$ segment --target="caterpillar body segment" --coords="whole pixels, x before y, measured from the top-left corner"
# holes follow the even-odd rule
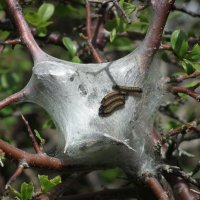
[[[133,92],[142,93],[142,89],[139,87],[135,87],[123,86],[115,85],[111,88],[114,90],[120,91],[124,92],[122,91],[129,92]]]

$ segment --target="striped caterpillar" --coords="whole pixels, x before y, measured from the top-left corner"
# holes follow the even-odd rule
[[[131,93],[135,92],[140,93],[142,93],[142,89],[138,87],[133,87],[123,86],[115,85],[111,88],[114,90],[116,90],[117,91],[113,91],[108,94],[102,99],[100,108],[99,109],[99,115],[101,116],[105,116],[112,113],[112,112],[126,104],[125,103],[126,97]]]

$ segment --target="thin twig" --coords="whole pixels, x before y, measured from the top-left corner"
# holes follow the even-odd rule
[[[13,175],[12,175],[6,184],[5,189],[8,189],[9,185],[14,181],[15,181],[17,177],[19,177],[22,173],[24,169],[24,164],[20,164]]]
[[[4,41],[0,41],[0,44],[3,45],[12,45],[21,44],[21,39],[19,38],[15,39],[9,39]]]
[[[194,128],[196,128],[196,124],[192,123],[188,123],[181,126],[182,127],[175,128],[171,130],[167,133],[164,134],[164,139],[163,141],[165,144],[164,140],[165,141],[169,138],[177,135],[181,133],[182,134],[187,133],[185,132]]]
[[[40,146],[37,141],[33,132],[32,131],[28,122],[25,118],[22,113],[20,113],[23,121],[24,121],[25,124],[27,128],[29,135],[30,138],[33,146],[35,150],[36,153],[40,153],[43,154],[43,152],[41,150]]]
[[[200,101],[200,94],[195,92],[194,91],[184,87],[180,86],[170,86],[166,89],[169,91],[174,94],[176,94],[181,93],[186,94],[190,96],[195,99],[195,100]]]
[[[86,0],[86,27],[87,39],[86,37],[88,44],[88,45],[94,58],[97,63],[103,63],[104,60],[103,59],[97,51],[93,45],[92,40],[93,38],[91,30],[91,13],[89,0]]]
[[[193,17],[200,17],[200,14],[198,13],[193,12],[186,9],[182,7],[179,7],[175,5],[173,5],[172,10],[175,11],[179,11],[189,15]]]
[[[174,82],[178,83],[191,78],[196,78],[200,76],[200,72],[198,71],[196,71],[191,74],[186,74],[178,75],[174,77],[169,78],[169,80],[167,80],[167,83],[173,83]]]

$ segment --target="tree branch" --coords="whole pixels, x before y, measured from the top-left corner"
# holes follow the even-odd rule
[[[21,91],[19,92],[18,92],[12,95],[1,101],[0,102],[0,110],[9,105],[13,103],[18,102],[22,100],[23,100],[25,93],[26,92]]]
[[[170,86],[166,89],[169,91],[175,94],[181,93],[186,94],[190,96],[195,99],[195,100],[200,101],[200,94],[193,91],[193,90],[180,86]]]
[[[36,62],[42,58],[44,54],[44,53],[40,48],[33,37],[31,32],[23,16],[21,8],[19,4],[16,0],[6,0],[6,4],[7,6],[8,12],[12,18],[13,21],[17,28],[20,35],[21,41],[25,44],[33,58],[34,62]]]
[[[162,200],[169,200],[167,193],[162,187],[161,185],[155,177],[149,176],[147,175],[145,178],[145,182],[146,184],[151,190],[154,194],[157,199]]]
[[[41,168],[49,169],[54,170],[65,170],[65,169],[72,172],[81,171],[88,171],[92,170],[97,169],[109,168],[109,166],[103,165],[96,166],[80,165],[79,164],[64,160],[58,159],[59,158],[50,157],[45,154],[35,154],[29,153],[14,147],[0,139],[0,149],[5,153],[5,157],[8,157],[17,161],[23,160],[30,166]]]
[[[89,0],[86,0],[86,27],[87,39],[86,37],[88,44],[88,45],[92,54],[94,58],[97,63],[103,63],[103,59],[97,51],[94,46],[92,42],[93,38],[91,30],[91,12]]]
[[[191,11],[189,11],[182,7],[179,7],[175,5],[173,5],[172,10],[175,11],[179,11],[189,15],[193,17],[200,17],[200,14],[199,13],[195,13]]]
[[[154,11],[152,22],[149,26],[149,29],[145,38],[144,42],[142,46],[142,50],[140,56],[142,56],[144,59],[143,63],[144,62],[143,66],[148,69],[155,53],[159,49],[162,35],[165,24],[172,6],[175,0],[161,0],[163,1],[157,0],[151,0],[151,4],[153,8],[153,13]]]

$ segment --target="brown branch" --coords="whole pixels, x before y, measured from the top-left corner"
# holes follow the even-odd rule
[[[164,175],[169,174],[176,175],[174,176],[180,177],[185,180],[185,181],[194,185],[199,188],[200,188],[200,184],[199,181],[195,180],[197,179],[192,178],[192,176],[191,175],[186,173],[179,168],[180,167],[167,165],[163,164],[165,165],[159,165],[158,168]]]
[[[135,193],[134,188],[122,188],[120,189],[108,189],[101,191],[93,192],[91,193],[87,193],[75,195],[71,195],[60,198],[60,200],[95,200],[93,199],[104,200],[115,199],[132,198],[136,197],[136,191]]]
[[[20,164],[13,175],[11,177],[6,184],[5,189],[8,189],[9,185],[14,181],[15,181],[17,177],[19,177],[22,173],[24,169],[24,165],[22,164]]]
[[[196,71],[191,74],[186,74],[178,75],[174,77],[169,78],[169,80],[167,80],[167,83],[173,83],[174,82],[178,83],[191,78],[196,78],[200,76],[200,72],[198,71]]]
[[[9,105],[13,103],[19,102],[19,101],[23,100],[24,96],[25,96],[25,92],[23,91],[19,91],[21,92],[18,92],[12,95],[1,101],[0,102],[0,110]]]
[[[187,130],[191,130],[192,129],[196,130],[196,127],[198,123],[199,125],[200,121],[198,118],[197,120],[195,120],[189,123],[185,124],[184,123],[181,127],[175,128],[164,134],[164,137],[162,141],[164,144],[168,138],[169,140],[169,138],[177,135],[181,133],[182,134],[186,133]]]
[[[15,39],[9,39],[4,41],[0,41],[0,44],[3,45],[12,45],[21,44],[21,39],[19,38]]]
[[[165,176],[167,180],[170,184],[177,199],[182,200],[197,200],[198,198],[198,196],[193,193],[190,189],[189,184],[181,178],[180,177],[176,177],[175,175],[168,174],[166,175]]]
[[[89,0],[86,0],[86,29],[87,37],[86,39],[88,43],[88,45],[92,54],[94,58],[97,63],[103,63],[104,60],[103,59],[97,51],[93,45],[92,40],[93,38],[91,30],[91,13]]]
[[[182,7],[179,7],[175,5],[173,5],[172,10],[175,11],[179,11],[189,15],[193,17],[200,17],[200,14],[198,13],[194,13],[196,12],[189,11]]]
[[[181,93],[186,94],[198,101],[200,101],[200,94],[195,92],[194,91],[184,87],[178,86],[169,86],[167,89],[168,91],[174,94],[176,94]]]
[[[23,160],[30,166],[47,169],[58,170],[63,170],[65,169],[72,172],[81,171],[88,171],[92,170],[97,169],[109,168],[111,166],[103,165],[94,166],[82,165],[78,164],[73,162],[60,159],[52,157],[50,157],[45,154],[35,154],[29,153],[12,146],[4,141],[0,139],[0,149],[4,152],[6,157],[8,157],[17,161]]]
[[[16,0],[5,0],[8,11],[9,14],[17,28],[22,42],[25,44],[33,58],[35,62],[39,60],[43,57],[43,51],[41,50],[33,37],[33,36],[23,16],[21,8],[19,4]]]
[[[153,13],[154,11],[152,22],[149,26],[149,29],[145,38],[144,42],[142,46],[142,50],[140,54],[141,57],[145,59],[143,61],[144,63],[144,67],[148,69],[152,60],[154,55],[159,48],[162,35],[165,24],[172,6],[174,2],[174,0],[162,0],[162,2],[159,1],[161,0],[151,0],[151,4],[153,8]]]
[[[158,180],[154,177],[147,175],[145,178],[145,182],[146,184],[151,190],[154,194],[157,199],[162,200],[169,200],[167,193],[162,187]]]
[[[35,150],[35,152],[39,154],[43,154],[43,152],[41,150],[40,146],[37,141],[34,134],[33,133],[28,122],[25,118],[22,113],[20,113],[23,121],[24,121],[25,124],[27,128],[29,135],[30,138],[33,146]]]

